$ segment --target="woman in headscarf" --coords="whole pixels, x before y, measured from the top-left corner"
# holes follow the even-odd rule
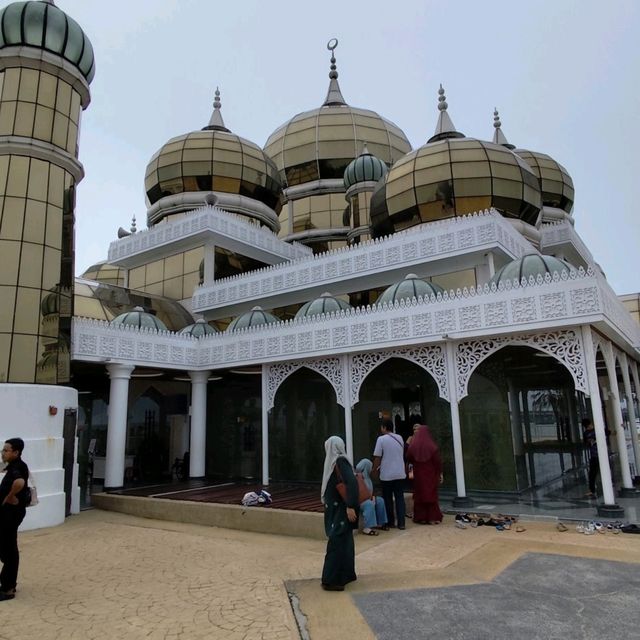
[[[357,527],[358,487],[352,467],[346,455],[345,443],[339,436],[332,436],[325,441],[325,458],[322,483],[321,498],[325,506],[324,523],[328,540],[322,576],[322,588],[331,591],[343,591],[346,584],[357,579],[355,572],[355,552],[353,536],[353,529]],[[341,496],[335,486],[342,481],[346,486],[346,502]]]
[[[384,501],[382,497],[373,495],[373,483],[371,478],[372,462],[368,459],[363,459],[356,465],[356,471],[361,473],[365,482],[371,493],[371,498],[361,503],[360,508],[364,522],[362,533],[366,535],[378,535],[375,529],[379,528],[384,530],[388,530],[387,522],[388,522],[385,505]]]
[[[413,499],[414,503],[413,522],[420,524],[437,524],[441,522],[443,517],[438,502],[438,488],[443,479],[442,472],[442,464],[439,450],[426,425],[418,425],[406,453],[406,461],[413,465]]]

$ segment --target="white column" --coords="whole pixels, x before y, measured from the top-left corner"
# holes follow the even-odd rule
[[[191,408],[190,441],[189,474],[189,478],[201,478],[205,476],[206,445],[207,387],[210,371],[190,371],[189,375],[191,379]]]
[[[268,384],[269,366],[263,363],[262,368],[262,394],[261,402],[262,424],[262,482],[263,486],[269,486],[269,443],[268,416],[270,407],[268,405]]]
[[[353,437],[352,415],[351,396],[351,384],[349,356],[346,354],[342,356],[343,376],[344,409],[345,423],[345,440],[347,456],[353,465],[354,464]]]
[[[204,245],[204,275],[203,280],[204,284],[213,284],[215,276],[215,245],[209,241],[208,243]]]
[[[129,380],[134,369],[134,365],[124,364],[108,364],[106,368],[110,379],[110,390],[108,410],[107,445],[105,467],[105,489],[115,489],[120,488],[124,485],[125,456],[127,427],[128,397]]]
[[[624,389],[628,414],[630,433],[634,455],[635,469],[635,475],[640,475],[640,449],[636,425],[636,415],[630,381],[629,370],[629,362],[626,354],[622,352],[620,360],[623,376]]]
[[[620,393],[617,378],[615,363],[615,357],[611,343],[607,341],[604,346],[606,363],[612,397],[611,398],[615,424],[614,425],[622,476],[623,488],[633,490],[633,485],[630,472],[625,430],[620,401]]]
[[[600,475],[603,491],[603,498],[606,505],[615,506],[615,500],[609,463],[604,420],[601,405],[601,398],[598,381],[594,349],[590,326],[582,325],[582,332],[584,355],[591,407],[596,437],[596,441],[599,459]]]
[[[464,467],[461,436],[459,410],[457,388],[457,372],[455,356],[455,344],[452,342],[447,342],[445,346],[447,362],[447,372],[450,408],[455,471],[456,475],[456,484],[457,496],[454,500],[454,506],[463,506],[472,502],[467,498],[464,474]]]

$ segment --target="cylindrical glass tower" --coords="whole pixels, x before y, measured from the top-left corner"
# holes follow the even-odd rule
[[[94,76],[94,58],[92,46],[79,25],[49,1],[14,2],[0,11],[0,254],[3,258],[0,273],[0,382],[22,383],[67,384],[70,376],[69,348],[73,301],[74,269],[74,216],[75,188],[84,175],[78,156],[78,134],[81,112],[90,102],[89,84]]]

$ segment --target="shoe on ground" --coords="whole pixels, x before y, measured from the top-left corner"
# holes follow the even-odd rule
[[[344,591],[345,587],[341,585],[330,585],[322,583],[322,588],[327,591]]]
[[[15,598],[15,592],[0,592],[0,601],[11,600]]]

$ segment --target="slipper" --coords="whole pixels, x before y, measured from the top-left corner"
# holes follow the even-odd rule
[[[568,531],[568,527],[561,522],[558,522],[556,526],[556,529],[560,532],[564,532]]]
[[[526,531],[526,528],[522,526],[517,526],[515,530],[518,533]]]
[[[373,536],[377,536],[379,535],[378,532],[371,529],[368,531],[364,531],[363,529],[362,534],[364,535]]]

